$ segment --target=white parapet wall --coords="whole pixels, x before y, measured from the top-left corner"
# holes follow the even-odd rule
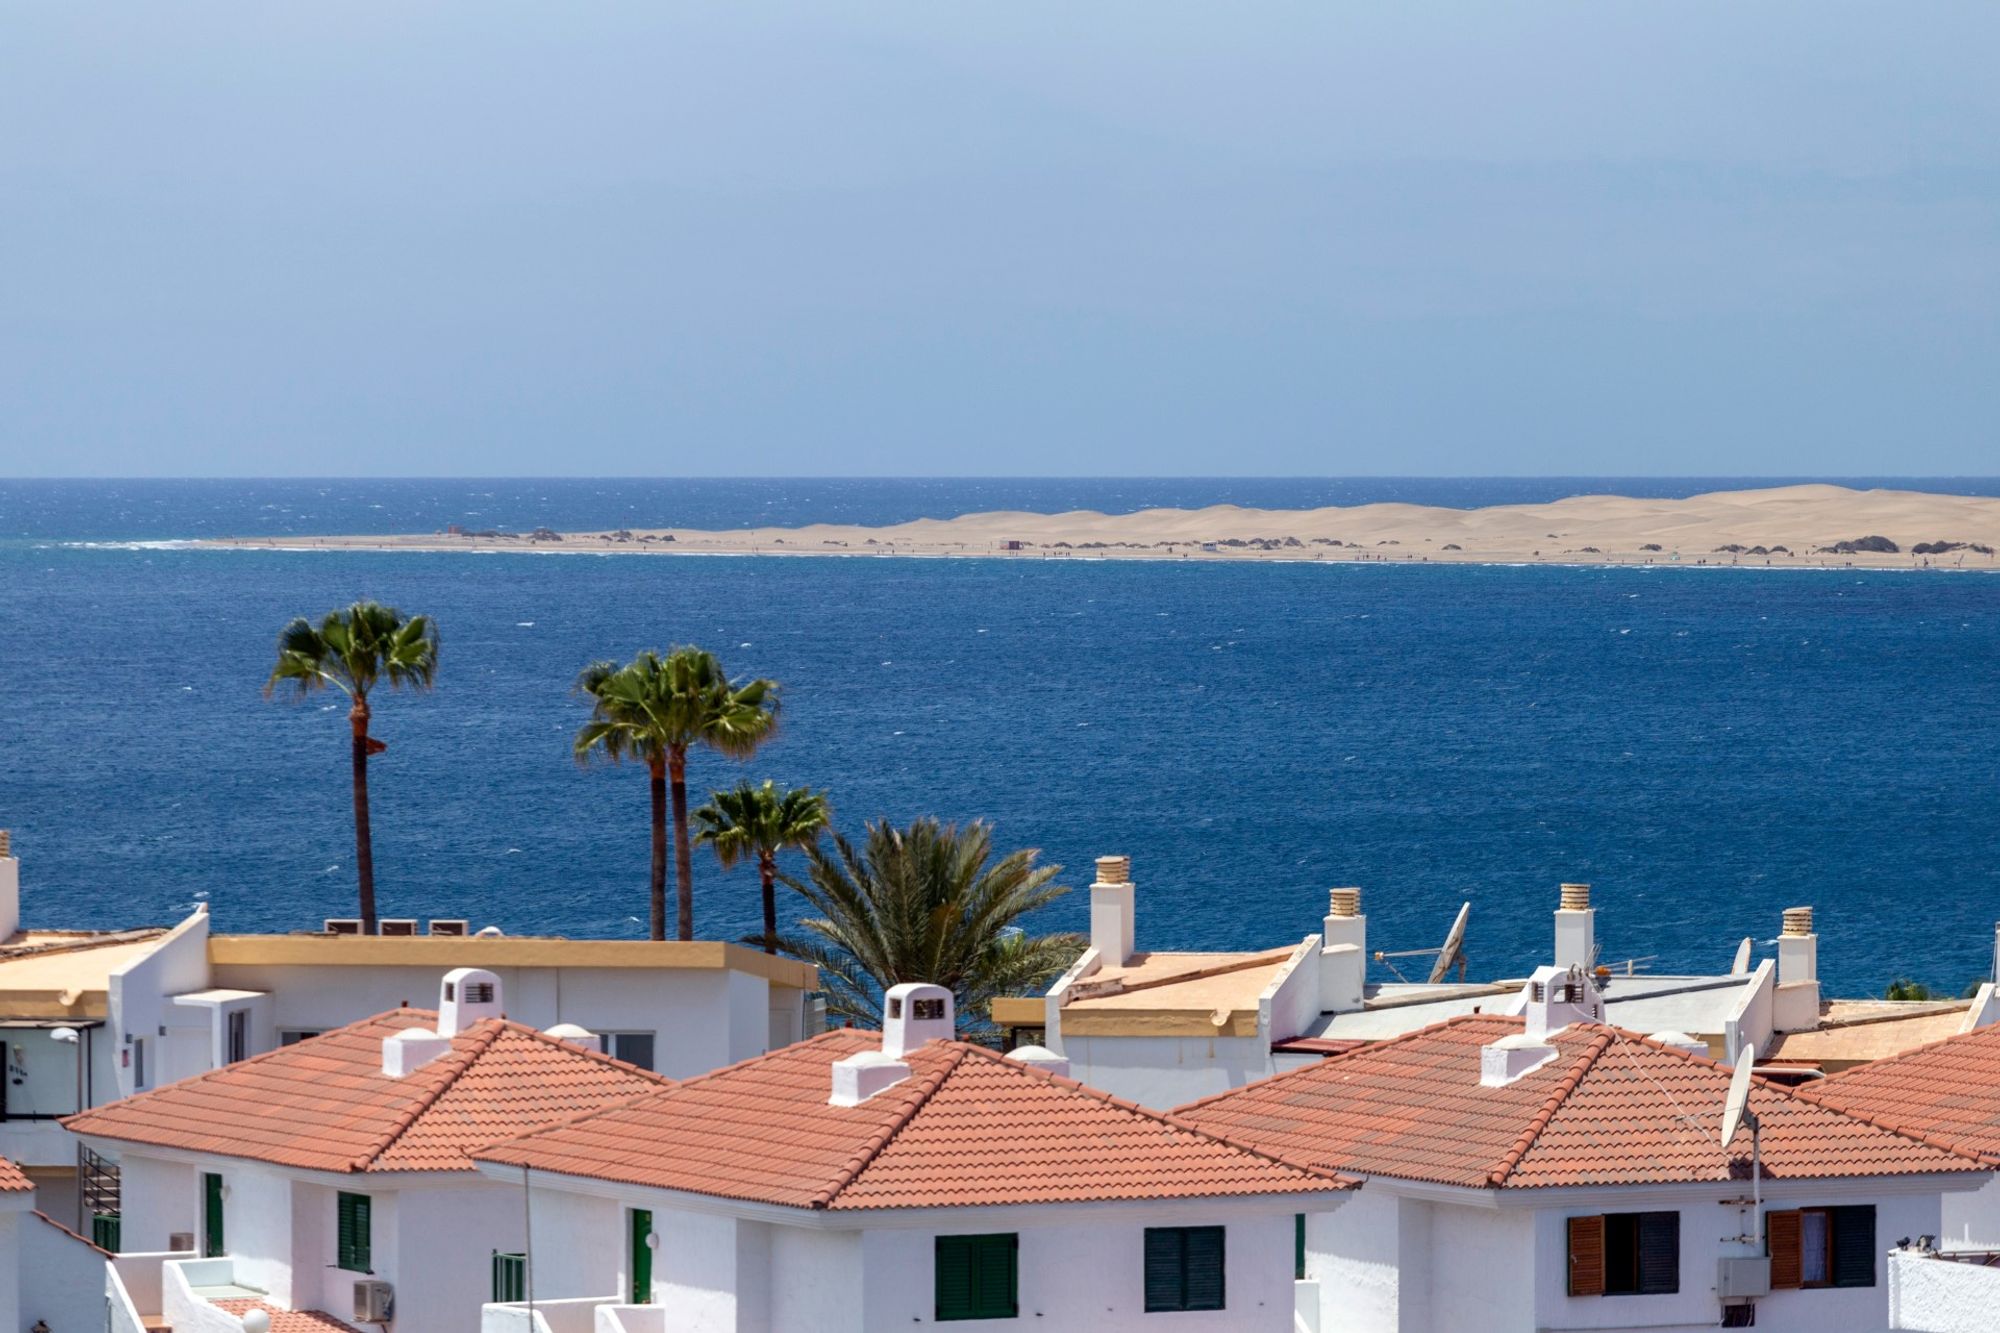
[[[1893,1333],[1990,1333],[1996,1326],[1996,1312],[2000,1312],[2000,1269],[1912,1249],[1895,1249],[1888,1256],[1889,1296],[1889,1326]]]

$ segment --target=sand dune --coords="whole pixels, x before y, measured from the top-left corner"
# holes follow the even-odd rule
[[[1262,510],[1222,504],[1198,510],[1154,509],[1122,514],[990,512],[877,527],[836,525],[708,531],[677,529],[527,534],[448,532],[420,535],[229,539],[197,543],[206,546],[419,550],[520,549],[633,553],[1061,557],[1094,556],[1161,559],[1296,559],[1376,561],[1676,564],[1993,569],[2000,542],[2000,499],[1811,484],[1660,500],[1611,495],[1579,495],[1544,504],[1458,509],[1391,503],[1300,510]]]

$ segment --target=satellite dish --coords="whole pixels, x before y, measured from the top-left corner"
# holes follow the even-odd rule
[[[1752,948],[1752,939],[1746,936],[1740,943],[1737,949],[1731,971],[1731,975],[1746,975],[1749,970]]]
[[[1463,903],[1441,949],[1438,954],[1428,979],[1431,984],[1441,983],[1454,965],[1459,968],[1462,980],[1467,966],[1463,953],[1463,942],[1470,909],[1470,901]]]
[[[1721,1129],[1720,1144],[1725,1152],[1748,1115],[1748,1098],[1756,1052],[1754,1044],[1746,1044],[1739,1053],[1726,1100]]]

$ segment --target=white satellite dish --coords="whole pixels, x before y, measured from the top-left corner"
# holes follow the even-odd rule
[[[1741,976],[1748,974],[1753,944],[1751,938],[1746,937],[1739,943],[1731,970],[1731,975]]]
[[[1429,983],[1436,984],[1444,981],[1451,968],[1455,965],[1459,968],[1462,981],[1467,964],[1463,954],[1463,943],[1471,904],[1466,900],[1462,905],[1442,947],[1439,951],[1428,979]]]
[[[1720,1134],[1720,1146],[1726,1151],[1748,1116],[1748,1098],[1756,1053],[1754,1044],[1746,1044],[1739,1053],[1726,1099]]]

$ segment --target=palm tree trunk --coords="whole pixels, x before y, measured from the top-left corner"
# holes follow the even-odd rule
[[[378,929],[374,882],[367,774],[370,711],[365,696],[357,696],[350,711],[353,805],[355,826],[359,913],[364,935],[375,935]]]
[[[666,826],[667,776],[664,760],[654,759],[650,764],[651,861],[650,872],[651,939],[666,940],[666,893],[665,889],[667,836]]]
[[[775,856],[769,852],[762,852],[759,858],[764,929],[763,936],[764,951],[768,954],[774,954],[777,935],[775,897]]]
[[[685,751],[676,750],[669,753],[668,758],[673,813],[676,881],[678,904],[678,939],[686,941],[694,940],[694,918],[691,876],[692,872],[685,774]]]

